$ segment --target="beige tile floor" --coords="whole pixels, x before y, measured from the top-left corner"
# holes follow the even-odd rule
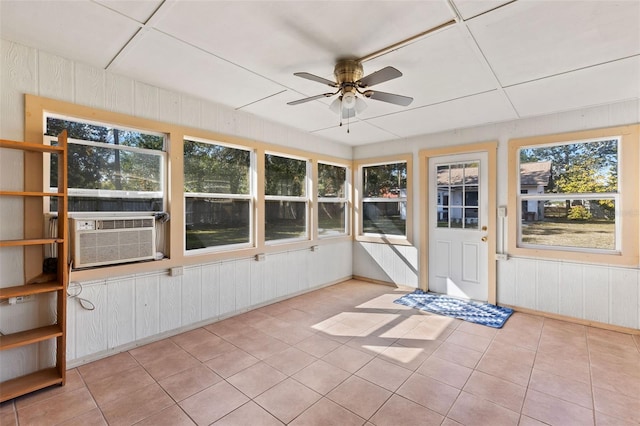
[[[356,281],[349,281],[278,303],[119,354],[68,371],[68,385],[44,390],[0,405],[0,425],[24,425],[264,425],[496,425],[640,425],[640,337],[519,313],[514,314],[500,330],[420,312],[392,303],[404,290]]]

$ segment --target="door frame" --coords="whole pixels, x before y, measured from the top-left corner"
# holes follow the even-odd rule
[[[429,224],[428,205],[430,184],[429,179],[429,159],[443,156],[486,152],[488,159],[488,188],[487,201],[488,208],[487,227],[487,243],[488,303],[496,304],[497,289],[496,280],[496,273],[497,263],[495,258],[496,250],[497,224],[497,205],[496,201],[497,181],[497,155],[498,141],[420,150],[419,153],[420,187],[424,186],[424,190],[420,191],[419,202],[421,236],[420,240],[419,279],[419,287],[425,291],[429,290],[428,280],[429,250]]]

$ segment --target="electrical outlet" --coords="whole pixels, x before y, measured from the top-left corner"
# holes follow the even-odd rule
[[[259,254],[256,254],[255,256],[255,260],[258,261],[265,261],[266,259],[266,255],[263,253]]]
[[[183,267],[171,267],[169,271],[169,276],[175,277],[176,276],[182,276],[183,274]]]

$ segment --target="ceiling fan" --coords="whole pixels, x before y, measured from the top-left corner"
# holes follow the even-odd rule
[[[330,106],[331,110],[340,114],[341,119],[349,119],[355,117],[356,113],[362,112],[367,106],[362,98],[366,98],[403,106],[407,106],[412,102],[413,98],[396,94],[388,93],[375,90],[369,87],[403,76],[401,72],[394,67],[388,66],[364,77],[363,67],[360,60],[345,59],[337,62],[334,69],[335,82],[306,72],[298,72],[293,75],[321,83],[337,89],[337,91],[317,95],[290,102],[287,105],[296,105],[323,98],[339,95]]]

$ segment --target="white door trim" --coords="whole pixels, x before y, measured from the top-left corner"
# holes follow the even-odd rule
[[[419,285],[423,290],[428,291],[429,239],[428,203],[429,197],[429,159],[433,157],[480,152],[486,152],[488,157],[488,215],[487,219],[488,227],[487,233],[488,255],[488,303],[496,304],[496,261],[495,256],[496,250],[497,206],[496,201],[497,179],[497,152],[498,142],[491,142],[454,146],[419,151],[420,188],[422,188],[419,198],[420,224],[421,235],[420,242],[420,268]]]

